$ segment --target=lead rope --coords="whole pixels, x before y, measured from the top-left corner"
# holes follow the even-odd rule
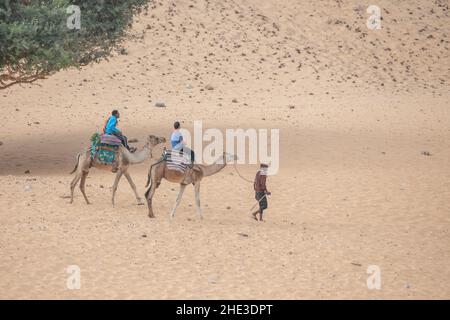
[[[250,183],[254,183],[254,181],[249,180],[242,176],[238,170],[236,164],[236,162],[233,163],[234,167],[234,168],[239,177],[245,181],[249,182]]]
[[[249,214],[250,213],[252,213],[253,209],[265,198],[267,197],[267,194],[263,194],[265,195],[258,200],[257,201],[250,210]]]

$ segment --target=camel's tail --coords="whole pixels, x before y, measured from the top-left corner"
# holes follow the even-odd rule
[[[79,162],[80,153],[78,153],[77,158],[77,162],[74,169],[69,173],[72,174],[77,170]]]
[[[152,165],[149,170],[148,174],[148,178],[147,182],[145,186],[147,188],[148,186],[148,188],[145,193],[145,198],[148,199],[148,195],[151,189],[151,187],[149,187],[151,180],[152,171],[153,165]]]
[[[152,168],[151,166],[148,173],[148,177],[145,187],[148,187],[150,183],[151,179],[151,174]]]
[[[162,159],[153,164],[151,166],[148,173],[148,179],[146,184],[145,187],[148,187],[150,183],[151,179],[152,169],[155,165],[159,164],[164,161],[166,160],[164,159]]]
[[[148,173],[148,177],[145,187],[148,187],[151,181],[152,170],[154,165],[154,164],[152,165],[151,166]]]

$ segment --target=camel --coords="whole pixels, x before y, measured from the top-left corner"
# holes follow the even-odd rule
[[[156,190],[160,185],[163,178],[173,183],[180,183],[180,188],[176,200],[170,215],[171,219],[173,219],[177,208],[181,201],[182,196],[187,185],[193,183],[195,190],[195,196],[196,206],[200,219],[204,218],[202,212],[200,205],[200,183],[203,178],[216,174],[226,166],[228,161],[233,161],[237,160],[237,156],[227,153],[223,153],[223,155],[211,165],[203,165],[195,164],[191,167],[188,167],[184,173],[173,169],[168,169],[166,161],[162,160],[152,165],[149,171],[146,187],[150,186],[146,192],[145,195],[147,202],[150,218],[155,218],[152,206],[152,199]]]
[[[118,160],[119,162],[118,169],[112,189],[112,205],[115,206],[115,196],[118,185],[122,175],[125,175],[135,195],[138,205],[143,205],[144,203],[137,193],[136,186],[127,170],[130,165],[141,163],[152,156],[152,148],[159,144],[163,143],[167,140],[163,137],[159,137],[154,135],[149,135],[146,143],[142,149],[133,153],[129,152],[122,144],[119,148]],[[80,189],[85,200],[88,205],[91,204],[88,199],[85,192],[85,182],[90,168],[93,167],[100,169],[112,170],[112,165],[106,165],[92,160],[90,154],[90,146],[77,154],[77,163],[71,174],[76,172],[76,174],[70,185],[71,191],[71,198],[70,203],[73,204],[74,190],[80,180]]]

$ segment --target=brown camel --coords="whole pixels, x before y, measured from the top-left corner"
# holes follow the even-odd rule
[[[112,205],[115,206],[115,195],[119,181],[124,174],[135,194],[135,195],[139,205],[144,204],[138,194],[134,183],[130,175],[127,170],[130,165],[141,163],[152,156],[152,148],[159,144],[163,143],[167,140],[165,138],[152,135],[149,135],[146,143],[142,149],[133,153],[129,152],[123,145],[119,147],[118,159],[119,163],[118,169],[112,189]],[[73,203],[74,190],[78,182],[80,181],[80,189],[87,204],[90,204],[85,192],[85,182],[90,168],[93,167],[100,169],[112,170],[112,165],[107,165],[100,163],[96,160],[92,161],[90,154],[90,146],[78,154],[77,159],[77,163],[71,174],[76,171],[76,174],[70,185],[71,191],[71,199],[70,203]]]
[[[192,168],[188,167],[184,173],[179,171],[168,168],[166,161],[160,161],[151,166],[148,176],[146,187],[150,185],[145,195],[147,201],[149,212],[149,217],[154,218],[152,206],[152,199],[156,190],[159,186],[163,178],[171,182],[180,184],[179,192],[174,206],[171,212],[171,218],[173,218],[176,210],[180,202],[186,186],[192,183],[194,185],[195,191],[196,208],[200,218],[203,218],[200,203],[200,183],[202,178],[216,174],[224,168],[228,162],[237,160],[237,157],[228,153],[223,153],[223,155],[211,165],[201,165],[195,164]]]

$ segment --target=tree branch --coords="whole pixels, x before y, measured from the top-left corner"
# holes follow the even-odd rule
[[[38,72],[32,75],[20,74],[16,75],[9,73],[13,71],[8,67],[7,66],[8,73],[6,73],[0,74],[0,90],[3,90],[13,85],[23,83],[32,83],[37,80],[40,79],[45,79],[45,78],[47,74],[45,73],[40,73]]]

